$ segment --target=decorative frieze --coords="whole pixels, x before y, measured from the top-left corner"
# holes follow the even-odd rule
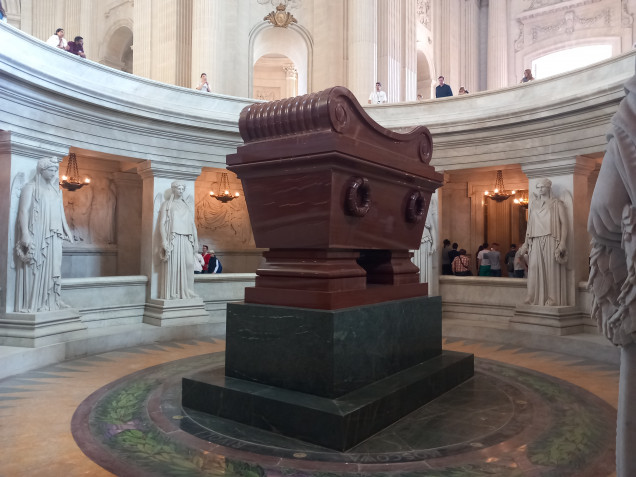
[[[547,8],[527,14],[521,15],[516,18],[518,31],[517,37],[514,42],[514,51],[519,51],[535,43],[561,35],[571,35],[578,31],[596,28],[610,29],[617,26],[617,21],[619,13],[618,8],[592,6],[591,3],[598,3],[598,0],[589,0],[576,2],[560,2],[558,6]],[[620,15],[622,27],[630,27],[633,22],[633,16],[628,11],[626,3],[623,3]]]
[[[419,22],[426,28],[430,30],[431,24],[431,0],[417,0],[417,18]]]
[[[627,28],[631,28],[633,24],[633,14],[629,12],[628,4],[628,0],[622,0],[621,19],[621,23],[623,27]]]
[[[584,17],[580,16],[574,11],[566,11],[563,18],[554,23],[543,26],[537,26],[532,28],[531,38],[533,43],[548,37],[564,33],[568,34],[572,34],[579,25],[584,28],[590,28],[600,24],[607,27],[611,26],[611,10],[608,8],[591,17]]]

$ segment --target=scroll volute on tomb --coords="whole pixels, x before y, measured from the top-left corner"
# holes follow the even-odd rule
[[[245,144],[239,147],[236,154],[227,156],[228,169],[236,173],[242,183],[257,247],[275,249],[355,249],[410,250],[419,248],[431,195],[442,183],[442,176],[429,165],[432,153],[432,140],[428,128],[421,126],[403,134],[393,132],[380,126],[367,115],[349,90],[342,86],[320,92],[273,102],[256,104],[246,107],[240,115],[239,128]]]

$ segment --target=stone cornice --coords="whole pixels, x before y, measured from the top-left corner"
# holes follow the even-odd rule
[[[540,16],[551,15],[558,11],[571,10],[578,7],[596,3],[598,3],[602,0],[568,0],[555,4],[526,10],[521,14],[516,17],[516,19],[523,21]]]
[[[137,171],[143,180],[159,178],[177,179],[187,181],[194,181],[201,175],[201,168],[195,166],[183,165],[167,162],[162,162],[155,160],[151,161],[145,161],[138,166]]]
[[[587,176],[596,169],[596,163],[593,159],[582,157],[576,157],[572,158],[563,158],[531,163],[522,165],[521,168],[524,173],[529,179],[563,175],[582,175]]]

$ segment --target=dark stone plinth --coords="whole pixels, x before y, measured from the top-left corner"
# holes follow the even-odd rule
[[[437,356],[441,353],[441,297],[420,297],[338,310],[321,310],[240,303],[227,305],[227,321],[226,376],[330,398],[335,398]]]
[[[182,403],[184,407],[232,420],[341,451],[349,449],[385,427],[473,376],[473,355],[448,351],[443,351],[440,355],[414,366],[334,399],[327,398],[224,376],[224,370],[219,368],[201,372],[183,379],[182,390]]]

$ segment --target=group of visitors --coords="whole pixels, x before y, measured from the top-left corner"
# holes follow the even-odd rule
[[[489,246],[488,242],[480,245],[477,254],[477,268],[479,276],[485,276],[502,277],[501,254],[499,250],[500,245],[496,242]],[[527,271],[527,255],[517,253],[517,249],[516,244],[511,244],[510,249],[506,254],[503,262],[506,267],[508,277],[525,278]]]
[[[491,244],[485,243],[479,246],[476,256],[476,267],[478,276],[502,277],[502,265],[505,265],[505,269],[508,277],[523,278],[527,275],[527,254],[518,254],[516,244],[511,244],[510,249],[503,258],[503,264],[500,250],[500,244],[495,242]],[[442,275],[471,276],[473,275],[471,268],[470,259],[465,249],[459,249],[457,242],[451,244],[449,239],[443,240],[443,246],[441,254],[442,258]]]
[[[446,275],[467,276],[471,276],[472,274],[470,267],[470,260],[465,249],[458,249],[458,244],[454,242],[451,249],[451,243],[449,239],[444,239],[442,253],[442,274]]]
[[[453,96],[453,93],[451,87],[445,83],[445,76],[438,76],[438,86],[436,86],[436,98],[448,97]],[[534,80],[531,69],[526,69],[522,78],[521,83],[523,83]],[[458,95],[462,95],[469,94],[469,91],[462,85],[459,90]],[[423,97],[418,94],[418,101]]]
[[[209,273],[222,273],[222,266],[220,261],[215,255],[214,250],[209,250],[209,248],[206,244],[202,246],[202,251],[200,254],[196,254],[196,259],[194,265],[195,269],[194,274]]]
[[[64,37],[65,36],[65,32],[63,28],[58,28],[55,33],[47,40],[47,44],[57,48],[62,49],[68,52],[81,57],[86,58],[84,51],[83,42],[83,38],[80,36],[76,36],[73,41],[68,42]]]

